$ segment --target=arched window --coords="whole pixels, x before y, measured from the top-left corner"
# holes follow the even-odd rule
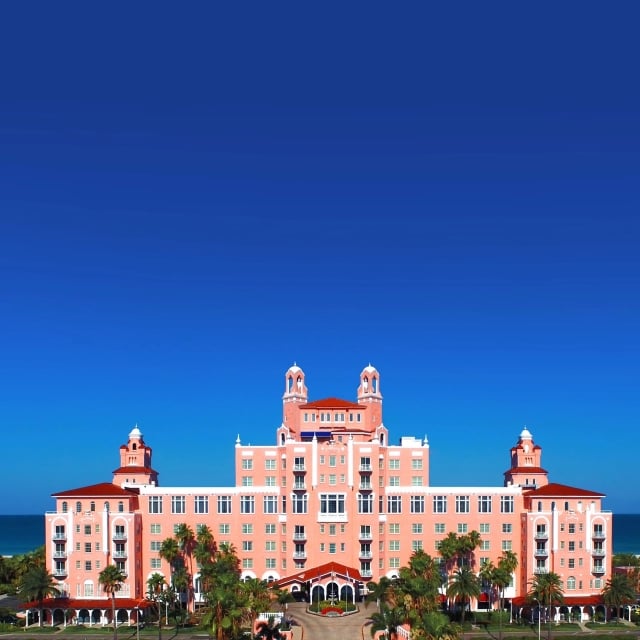
[[[90,511],[94,512],[96,508],[95,501],[91,501],[90,506]]]
[[[76,503],[76,513],[80,513],[82,509],[82,506],[80,501],[79,501],[77,502]]]
[[[374,393],[377,393],[377,378],[375,375],[372,379],[372,389]]]
[[[576,588],[576,581],[575,577],[571,576],[567,578],[567,590],[575,590]]]
[[[67,513],[68,509],[68,504],[65,500],[63,503],[62,501],[62,511],[63,513]]]

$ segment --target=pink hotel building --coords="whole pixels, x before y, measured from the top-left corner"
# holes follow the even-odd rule
[[[203,524],[211,529],[218,543],[233,543],[239,555],[243,577],[263,579],[293,591],[311,588],[315,596],[354,598],[369,580],[395,576],[415,550],[422,549],[436,558],[440,541],[450,532],[460,534],[477,530],[482,541],[473,558],[476,570],[487,559],[496,563],[505,549],[514,551],[520,563],[504,596],[514,604],[521,603],[536,572],[556,571],[563,580],[566,604],[588,618],[599,601],[598,596],[610,574],[612,551],[612,512],[602,511],[602,493],[549,482],[547,471],[541,467],[542,449],[525,428],[510,451],[510,463],[500,487],[431,486],[429,479],[429,443],[424,439],[408,436],[392,445],[382,417],[382,397],[378,370],[368,365],[361,373],[355,402],[332,398],[310,401],[303,370],[294,365],[286,371],[282,421],[272,445],[243,445],[239,436],[235,444],[235,484],[231,487],[161,487],[152,464],[152,451],[136,426],[129,434],[127,443],[120,447],[120,463],[111,481],[55,493],[55,511],[46,513],[46,554],[48,566],[66,597],[65,608],[75,609],[78,619],[98,622],[109,608],[97,576],[107,564],[115,563],[128,577],[117,603],[126,619],[145,596],[147,579],[156,572],[170,578],[169,566],[159,555],[161,543],[184,522],[195,531]],[[472,607],[486,607],[487,596],[483,594]],[[197,605],[200,598],[197,574],[193,579]]]

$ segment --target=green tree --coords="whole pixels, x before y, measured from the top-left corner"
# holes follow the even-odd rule
[[[162,617],[161,604],[165,601],[164,597],[168,586],[164,577],[164,576],[158,573],[154,573],[147,581],[147,597],[154,603],[158,616],[158,640],[162,640]]]
[[[614,573],[608,581],[602,591],[602,595],[605,603],[609,606],[615,608],[616,616],[620,617],[620,610],[623,605],[636,602],[636,594],[635,587],[631,579],[625,573]]]
[[[460,603],[461,607],[461,622],[464,623],[465,615],[466,605],[473,597],[478,597],[481,591],[480,582],[478,578],[469,566],[463,566],[455,571],[449,584],[447,590],[447,595]]]
[[[371,615],[368,619],[370,626],[370,633],[373,638],[378,631],[383,631],[386,635],[389,638],[396,634],[398,627],[405,623],[405,613],[401,607],[391,607],[381,603],[379,610]]]
[[[426,612],[416,629],[412,628],[411,636],[412,640],[458,640],[461,633],[461,628],[457,625],[452,623],[448,615],[437,611]]]
[[[439,603],[439,588],[441,584],[441,577],[439,564],[423,550],[418,550],[413,553],[407,566],[400,569],[399,578],[394,585],[394,592],[398,594],[399,598],[406,610],[410,622],[413,626],[420,621],[425,613],[437,610]]]
[[[272,596],[271,591],[265,581],[254,578],[255,579],[248,579],[241,583],[241,587],[244,594],[244,598],[247,615],[247,620],[252,631],[255,627],[256,620],[260,612],[267,611],[270,607]]]
[[[45,567],[36,565],[28,569],[21,577],[19,583],[19,593],[20,597],[24,602],[31,601],[35,601],[38,603],[39,617],[39,626],[42,626],[43,608],[43,603],[44,599],[51,596],[56,597],[60,594],[56,581],[53,575],[48,573]]]
[[[114,627],[114,640],[117,640],[117,627],[116,604],[116,593],[120,591],[125,581],[125,576],[116,565],[110,564],[105,567],[100,573],[98,577],[99,584],[101,585],[105,593],[111,597],[112,611],[112,620]]]
[[[528,595],[530,599],[537,602],[547,612],[547,619],[548,627],[547,631],[549,639],[551,638],[551,620],[550,609],[552,605],[562,604],[564,599],[562,581],[559,575],[554,572],[536,574],[531,584],[531,588]],[[541,615],[539,610],[538,615]]]
[[[194,549],[196,545],[196,538],[192,529],[189,525],[183,523],[177,526],[175,533],[175,538],[178,544],[188,578],[185,591],[186,592],[187,608],[190,612],[192,609],[192,603],[194,595],[193,590],[193,559]]]

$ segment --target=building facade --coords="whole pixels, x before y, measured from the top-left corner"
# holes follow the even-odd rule
[[[499,487],[431,486],[429,478],[429,445],[426,438],[402,437],[393,445],[383,421],[383,401],[378,370],[369,365],[361,372],[355,402],[336,398],[310,400],[303,370],[294,364],[285,374],[282,421],[273,444],[257,446],[235,442],[235,484],[230,487],[161,487],[152,464],[152,452],[137,425],[120,448],[120,462],[110,481],[54,494],[55,511],[46,514],[46,552],[49,569],[59,581],[59,587],[78,612],[84,603],[103,597],[97,577],[107,564],[115,563],[128,577],[119,597],[134,602],[145,597],[147,579],[156,572],[170,578],[169,566],[160,556],[160,545],[183,523],[196,530],[206,524],[220,543],[232,543],[239,554],[243,577],[260,578],[291,590],[311,590],[315,597],[357,598],[369,580],[396,576],[417,549],[438,558],[439,543],[451,532],[462,534],[478,530],[481,540],[471,559],[475,571],[486,561],[497,563],[504,551],[513,551],[519,560],[511,586],[504,591],[507,601],[516,602],[525,595],[535,574],[553,571],[562,578],[566,596],[578,606],[599,594],[610,574],[612,551],[612,513],[602,510],[602,493],[549,482],[547,471],[542,466],[542,449],[525,428],[510,451],[510,464]],[[197,573],[193,578],[197,604],[200,595]]]

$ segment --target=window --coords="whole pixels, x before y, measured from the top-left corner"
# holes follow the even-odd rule
[[[575,541],[569,541],[568,544],[568,551],[570,552],[574,552],[575,550]]]
[[[480,550],[485,551],[489,551],[490,549],[490,541],[488,540],[481,540],[480,543]]]
[[[219,533],[222,535],[229,535],[230,533],[230,524],[226,523],[223,523],[219,524]]]
[[[251,514],[255,513],[255,500],[254,496],[240,496],[240,513],[245,514]]]
[[[512,533],[512,524],[510,523],[503,523],[502,526],[502,533]]]
[[[447,496],[433,496],[433,513],[447,513]]]
[[[422,534],[423,532],[423,527],[422,523],[413,523],[412,526],[412,533],[415,534]]]
[[[232,501],[231,496],[227,495],[221,495],[217,497],[217,510],[218,514],[230,514],[232,511]]]
[[[336,474],[329,474],[329,484],[333,486],[335,486],[337,483],[337,478]]]
[[[253,524],[251,523],[246,523],[242,524],[242,534],[247,535],[252,535],[253,533]]]
[[[118,504],[118,512],[124,512],[124,503],[123,501],[119,501]]]
[[[149,496],[149,514],[162,514],[163,510],[162,509],[162,496]]]
[[[358,493],[358,513],[373,513],[373,495],[369,494],[362,494]]]
[[[186,504],[185,500],[185,496],[171,496],[171,510],[172,514],[184,514],[186,510],[185,505]]]
[[[423,460],[421,459],[412,459],[412,465],[411,465],[413,470],[422,470],[423,468]]]
[[[276,542],[274,541],[266,541],[265,544],[265,551],[270,552],[275,552],[276,550]]]
[[[329,458],[329,467],[336,467],[336,463],[337,457],[334,455],[330,455]]]
[[[514,496],[501,496],[501,513],[514,513]]]
[[[387,504],[388,503],[387,509],[388,513],[402,513],[402,496],[388,496]]]
[[[434,526],[434,532],[437,534],[444,534],[446,530],[445,527],[445,523],[435,523]]]
[[[465,523],[458,523],[457,526],[457,532],[460,534],[466,534],[468,531],[468,525]]]
[[[276,468],[276,460],[274,459],[265,459],[265,470],[275,470]]]
[[[389,486],[400,486],[400,477],[398,476],[390,476],[389,479]]]
[[[479,533],[483,534],[489,534],[490,532],[490,523],[480,523]]]
[[[158,540],[156,541],[151,541],[150,546],[150,550],[153,552],[159,552],[161,548],[162,542]]]
[[[568,526],[568,533],[571,534],[575,534],[576,529],[574,523],[570,523]]]
[[[575,560],[574,558],[570,558],[569,560],[568,558],[568,568],[570,569],[574,569],[575,567]]]
[[[400,534],[400,524],[398,523],[390,523],[389,526],[389,534],[397,535]]]
[[[85,542],[85,547],[84,549],[85,553],[91,553],[92,549],[92,547],[91,542]]]
[[[243,558],[242,563],[243,570],[244,569],[252,569],[253,567],[253,559],[251,558]]]
[[[274,524],[266,524],[265,527],[265,534],[270,535],[275,535],[276,533],[276,525]]]
[[[208,505],[208,496],[201,495],[194,497],[194,512],[197,514],[208,514],[209,510]]]
[[[485,496],[478,496],[478,513],[491,513],[492,509],[492,497],[484,495]]]
[[[266,558],[266,562],[265,562],[267,570],[268,569],[275,569],[276,567],[276,559],[274,558]]]
[[[469,496],[456,496],[456,513],[468,513],[470,508]]]
[[[331,554],[335,554],[337,550],[337,546],[335,542],[331,542],[330,544],[329,542],[329,553]]]
[[[161,559],[159,558],[151,558],[150,563],[151,568],[154,569],[161,569]]]
[[[411,481],[412,486],[423,486],[423,477],[421,476],[412,476]]]
[[[242,543],[242,550],[245,552],[249,552],[253,550],[253,541],[251,540],[243,540]]]
[[[360,457],[360,471],[370,471],[372,467],[371,462],[371,458],[369,457]]]
[[[502,551],[511,551],[512,549],[512,541],[510,540],[502,540]]]
[[[325,514],[345,514],[345,498],[344,494],[320,493],[320,513]]]
[[[308,505],[308,494],[304,494],[298,495],[294,494],[291,498],[292,502],[292,513],[307,513]]]
[[[413,540],[412,543],[412,550],[413,552],[420,551],[423,549],[423,544],[421,540]]]
[[[85,571],[91,571],[92,569],[92,564],[91,560],[87,560],[86,562],[85,560]]]
[[[242,469],[245,470],[252,470],[253,468],[253,460],[250,458],[244,458],[246,459],[242,459]]]
[[[80,513],[82,510],[82,505],[80,501],[76,502],[76,507],[75,509],[76,513]]]
[[[68,503],[65,501],[63,501],[62,504],[62,511],[63,513],[67,513],[68,511]]]
[[[575,577],[572,577],[572,576],[567,578],[566,586],[567,590],[575,590],[576,588],[576,581]]]
[[[400,549],[400,541],[398,540],[390,540],[389,543],[389,551],[399,551]]]
[[[410,501],[410,509],[411,513],[424,513],[425,509],[424,496],[411,496]]]
[[[396,557],[391,557],[393,558],[389,558],[389,568],[395,569],[400,567],[400,558]]]
[[[264,496],[263,501],[263,510],[264,514],[273,514],[277,513],[277,504],[278,496]]]
[[[242,486],[247,487],[253,486],[253,476],[242,476]]]
[[[398,459],[389,459],[389,463],[388,468],[391,470],[399,470],[400,468],[400,460]]]
[[[84,534],[87,535],[91,535],[91,525],[84,525]]]

